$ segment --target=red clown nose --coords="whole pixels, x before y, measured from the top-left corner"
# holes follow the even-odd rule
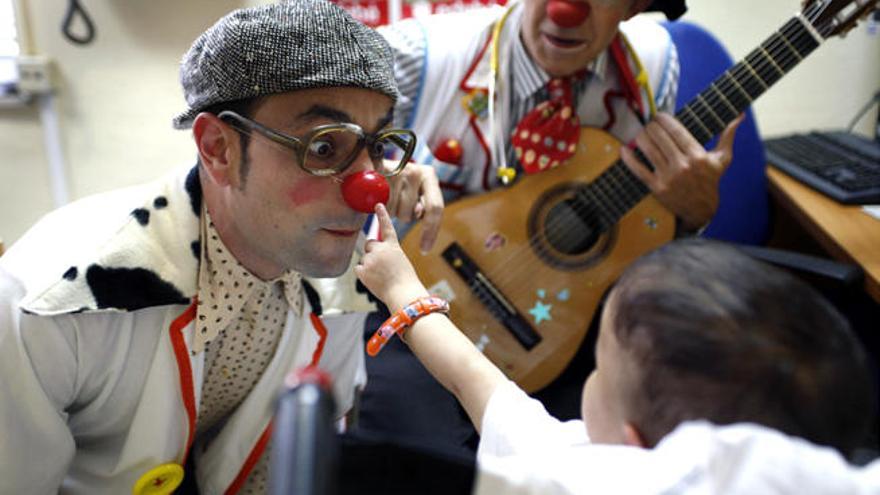
[[[551,21],[563,28],[571,28],[580,25],[586,18],[589,15],[590,9],[589,5],[584,1],[570,0],[549,0],[546,6],[547,15]]]
[[[348,205],[354,210],[365,213],[373,213],[376,204],[381,203],[386,204],[389,198],[390,192],[390,188],[386,178],[374,171],[362,171],[346,177],[341,186],[343,198]]]

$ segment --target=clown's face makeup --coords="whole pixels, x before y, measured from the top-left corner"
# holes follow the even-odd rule
[[[524,11],[520,35],[527,50],[535,62],[550,75],[556,77],[571,75],[587,67],[610,43],[618,31],[618,24],[628,17],[634,0],[572,0],[585,4],[584,9],[587,13],[579,25],[563,27],[552,21],[547,11],[549,0],[525,0]]]
[[[355,211],[343,199],[340,184],[349,175],[374,169],[374,161],[365,148],[361,149],[342,172],[331,176],[314,175],[300,167],[294,154],[287,148],[259,133],[250,133],[251,138],[247,151],[248,166],[244,178],[239,175],[241,160],[233,161],[228,174],[231,184],[220,192],[225,221],[212,211],[212,216],[226,244],[243,264],[258,267],[258,275],[271,277],[291,269],[313,277],[331,277],[340,275],[347,269],[360,231],[367,217],[366,213]],[[377,92],[356,88],[323,88],[269,96],[251,117],[254,122],[289,136],[304,136],[318,126],[338,124],[353,124],[373,134],[385,127],[390,117],[392,103],[390,98]]]

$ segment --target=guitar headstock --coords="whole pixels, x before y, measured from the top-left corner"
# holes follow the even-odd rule
[[[878,5],[878,0],[804,0],[802,14],[824,38],[846,33],[856,25],[859,19],[868,15]]]

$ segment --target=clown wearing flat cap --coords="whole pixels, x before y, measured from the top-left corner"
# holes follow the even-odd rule
[[[191,129],[199,162],[150,184],[83,199],[46,216],[0,260],[0,493],[172,493],[186,476],[186,487],[206,493],[266,492],[273,402],[291,371],[316,366],[331,375],[336,418],[342,423],[365,379],[362,336],[365,314],[375,306],[357,289],[351,267],[358,262],[365,222],[379,200],[403,216],[437,223],[443,203],[432,168],[408,164],[416,139],[411,131],[391,128],[394,104],[399,95],[392,71],[393,56],[385,40],[333,4],[320,0],[297,0],[233,11],[202,34],[183,58],[179,72],[188,108],[172,121],[177,129]]]

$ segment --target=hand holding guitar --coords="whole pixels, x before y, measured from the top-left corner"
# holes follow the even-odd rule
[[[633,151],[625,147],[621,148],[621,158],[630,170],[651,189],[654,196],[668,209],[683,221],[683,226],[690,230],[698,229],[709,222],[717,209],[719,201],[719,181],[732,160],[732,150],[736,129],[743,119],[743,114],[728,125],[719,137],[718,143],[713,150],[707,151],[677,119],[667,113],[659,113],[635,139],[635,144],[653,166],[653,171],[637,157]]]

